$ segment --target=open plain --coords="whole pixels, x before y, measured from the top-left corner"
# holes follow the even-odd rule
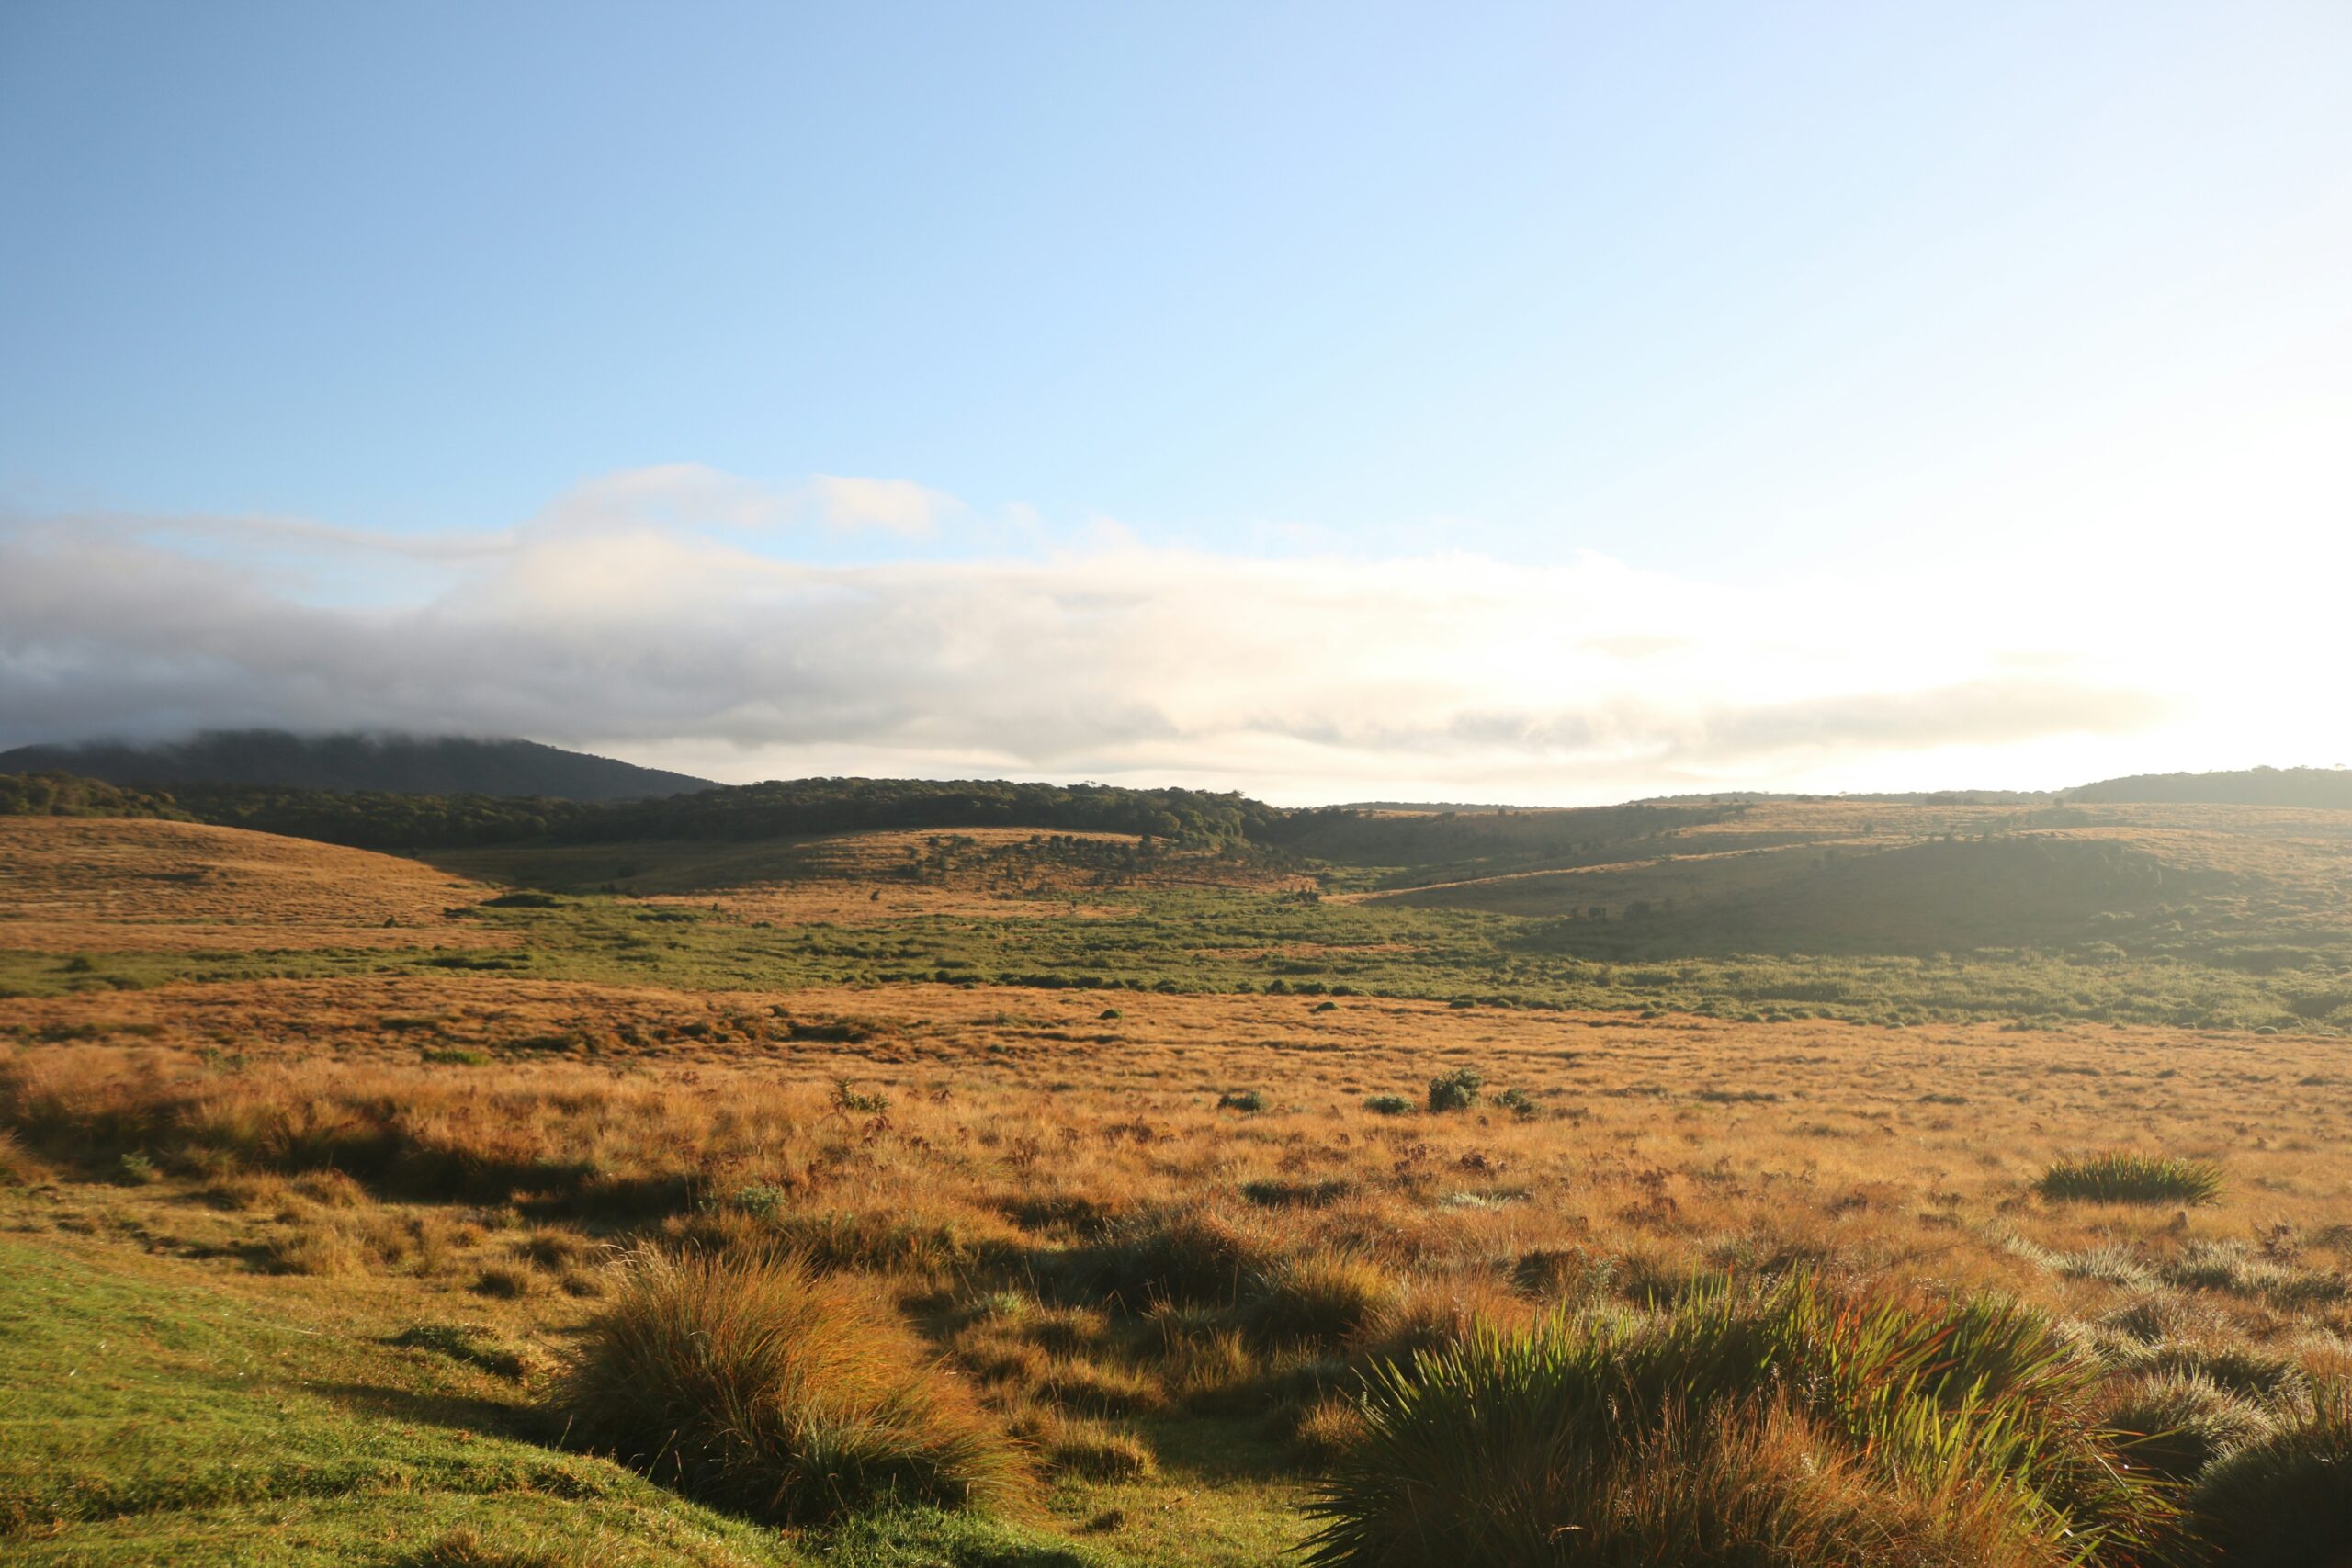
[[[2049,843],[1993,840],[1984,816],[1778,807],[1649,841],[1577,849],[1592,864],[1458,875],[1207,852],[1144,859],[1133,835],[992,832],[833,834],[779,845],[460,849],[421,861],[197,823],[86,818],[6,819],[9,997],[0,1000],[0,1357],[6,1360],[0,1556],[22,1562],[1268,1562],[1305,1546],[1332,1562],[1444,1560],[1344,1553],[1380,1451],[1423,1416],[1396,1377],[1437,1388],[1510,1345],[1784,1309],[1791,1288],[1931,1318],[1955,1303],[2010,1303],[2071,1371],[2051,1410],[2137,1485],[2133,1500],[2003,1501],[2023,1470],[1871,1466],[1828,1416],[1758,1387],[1706,1461],[1780,1487],[1813,1556],[1687,1556],[1684,1561],[2016,1563],[2196,1562],[2180,1501],[2207,1462],[2327,1419],[2352,1369],[2352,1055],[2340,999],[2340,815],[2065,827]],[[908,1450],[881,1482],[746,1481],[724,1438],[597,1427],[617,1321],[643,1313],[691,1267],[749,1269],[893,1358],[862,1414]],[[1994,855],[2003,875],[2088,842],[2106,880],[2021,911],[2041,951],[1922,950],[1903,921],[1990,919],[2000,878],[1871,881],[1836,857]],[[1758,889],[1803,872],[1792,920],[1840,937],[1820,962],[1729,942]],[[2159,1167],[2154,1190],[2070,1190],[2052,1173],[2112,1156]],[[2264,929],[2302,957],[2226,964]],[[1650,1507],[1608,1479],[1622,1529]],[[1566,877],[1577,894],[1511,913]]]

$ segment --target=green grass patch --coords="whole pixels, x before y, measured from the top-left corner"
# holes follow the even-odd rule
[[[2211,1162],[2121,1151],[2112,1151],[2055,1162],[2037,1182],[2036,1190],[2052,1201],[2159,1205],[2199,1205],[2217,1201],[2224,1185],[2221,1169]]]

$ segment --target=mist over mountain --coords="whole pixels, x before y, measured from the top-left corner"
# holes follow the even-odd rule
[[[0,753],[0,773],[63,772],[119,785],[199,785],[259,786],[357,793],[534,796],[588,803],[664,797],[715,787],[710,781],[520,739],[355,733],[307,736],[275,730],[208,731],[185,741],[150,744],[108,742],[22,747]]]

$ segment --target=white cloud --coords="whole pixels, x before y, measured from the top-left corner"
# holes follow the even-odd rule
[[[2008,573],[1895,582],[1817,579],[1744,590],[1645,572],[1597,556],[1533,568],[1457,552],[1385,560],[1247,558],[1148,547],[1117,527],[1095,528],[1078,550],[984,560],[820,566],[792,559],[776,524],[917,529],[948,504],[917,485],[828,479],[781,492],[687,465],[615,475],[575,489],[521,528],[438,539],[426,573],[365,602],[318,590],[418,556],[413,542],[322,527],[199,520],[22,520],[0,526],[0,741],[175,733],[202,724],[518,733],[737,779],[808,772],[982,773],[1182,782],[1249,789],[1289,800],[1408,795],[1571,802],[1702,787],[1894,787],[2053,784],[2128,767],[2336,760],[2343,734],[2287,729],[2308,694],[2260,671],[2322,667],[2324,632],[2258,607],[2209,615],[2197,647],[2146,623],[2138,596],[2112,604],[2064,581],[2038,599]],[[298,545],[304,570],[277,571],[275,553]]]
[[[964,508],[955,496],[904,479],[817,475],[797,485],[776,486],[697,464],[680,463],[618,471],[572,487],[544,510],[533,525],[537,533],[555,534],[646,526],[719,527],[756,530],[813,525],[842,534],[875,531],[911,537],[928,536]]]

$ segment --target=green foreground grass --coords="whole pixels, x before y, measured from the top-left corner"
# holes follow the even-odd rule
[[[383,1565],[562,1568],[777,1568],[819,1563],[847,1568],[1087,1568],[1104,1560],[1042,1535],[988,1520],[922,1512],[865,1519],[834,1533],[790,1539],[690,1504],[618,1466],[530,1440],[536,1416],[499,1381],[434,1355],[303,1324],[196,1280],[160,1280],[135,1260],[0,1239],[0,1562],[28,1565]]]

